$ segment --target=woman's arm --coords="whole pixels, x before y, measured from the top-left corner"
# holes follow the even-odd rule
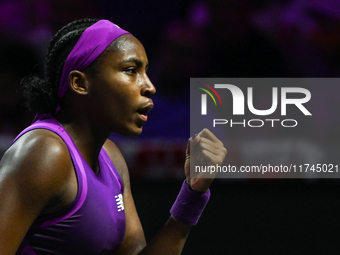
[[[5,153],[0,163],[0,254],[5,255],[14,255],[19,247],[28,230],[37,217],[45,212],[47,213],[51,210],[58,210],[57,205],[61,207],[65,206],[73,197],[64,197],[66,184],[68,180],[72,180],[72,165],[66,146],[59,137],[46,130],[34,130],[27,133],[17,140],[15,144]]]
[[[183,248],[189,233],[191,226],[182,223],[171,215],[168,220],[159,233],[155,235],[153,239],[147,244],[146,243],[143,230],[135,206],[131,192],[129,176],[128,170],[125,162],[119,150],[111,141],[107,141],[105,147],[119,172],[124,182],[124,193],[123,195],[126,219],[126,231],[124,239],[119,249],[115,254],[123,255],[133,255],[137,254],[144,255],[149,255],[153,254],[162,255],[174,255],[181,254]],[[195,150],[194,154],[199,163],[221,164],[223,161],[227,152],[223,145],[209,130],[205,129],[195,137],[189,139],[185,169],[187,182],[195,191],[205,193],[209,187],[214,177],[213,175],[210,179],[190,178],[190,147]]]

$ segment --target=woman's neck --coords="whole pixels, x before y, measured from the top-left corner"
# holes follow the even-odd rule
[[[77,148],[88,164],[93,170],[93,171],[97,173],[99,172],[98,157],[101,149],[105,142],[109,138],[110,132],[102,130],[97,126],[93,125],[91,121],[87,117],[80,114],[73,115],[68,113],[66,115],[65,111],[60,110],[55,117],[56,119],[63,127],[70,136],[74,142]]]

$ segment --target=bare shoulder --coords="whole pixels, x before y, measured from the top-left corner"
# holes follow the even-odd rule
[[[0,163],[0,176],[6,176],[6,179],[10,179],[19,185],[22,185],[22,191],[28,192],[27,195],[36,195],[46,199],[45,203],[54,196],[58,196],[65,181],[69,177],[72,167],[72,162],[70,158],[66,144],[63,141],[58,135],[50,131],[42,129],[37,129],[28,132],[19,138],[8,150],[4,155]],[[0,177],[0,184],[2,184],[1,179]]]
[[[129,177],[128,168],[125,160],[121,152],[115,143],[108,139],[107,139],[103,147],[105,149],[116,168],[124,182],[124,186],[129,185]]]
[[[36,129],[26,133],[17,140],[6,152],[1,162],[1,166],[9,167],[21,172],[24,171],[16,166],[24,167],[26,170],[43,170],[45,174],[52,171],[56,168],[61,169],[59,168],[66,165],[69,163],[70,159],[67,146],[58,135],[50,131],[42,129]]]
[[[41,215],[51,213],[59,210],[69,204],[75,196],[77,188],[72,164],[67,147],[59,136],[50,131],[41,129],[30,131],[19,138],[8,150],[3,157],[0,163],[0,219],[7,219],[1,222],[0,227],[0,253],[13,254],[19,245],[34,221]]]

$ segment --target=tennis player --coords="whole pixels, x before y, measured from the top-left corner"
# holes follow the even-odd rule
[[[43,79],[35,77],[26,78],[22,82],[22,91],[26,98],[29,109],[37,114],[33,124],[21,132],[3,157],[0,164],[0,255],[41,255],[148,254],[180,254],[191,227],[196,224],[210,196],[209,187],[213,179],[199,178],[190,178],[190,154],[192,158],[191,164],[221,164],[226,155],[226,150],[221,142],[206,128],[189,140],[185,165],[185,180],[174,204],[170,210],[170,217],[158,234],[147,245],[131,193],[128,169],[119,149],[108,138],[113,132],[126,136],[138,136],[148,118],[147,114],[153,107],[152,95],[157,91],[147,76],[148,60],[143,46],[133,35],[107,20],[84,19],[70,23],[57,32],[51,41],[46,58],[45,75]]]

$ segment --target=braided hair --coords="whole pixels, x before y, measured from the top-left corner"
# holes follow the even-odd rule
[[[35,76],[24,78],[21,82],[19,91],[25,100],[25,104],[32,113],[50,113],[54,114],[58,103],[57,95],[62,72],[65,61],[67,57],[85,29],[97,22],[99,20],[93,19],[83,19],[71,22],[58,31],[51,40],[49,46],[46,56],[45,63],[45,77],[42,79]]]

